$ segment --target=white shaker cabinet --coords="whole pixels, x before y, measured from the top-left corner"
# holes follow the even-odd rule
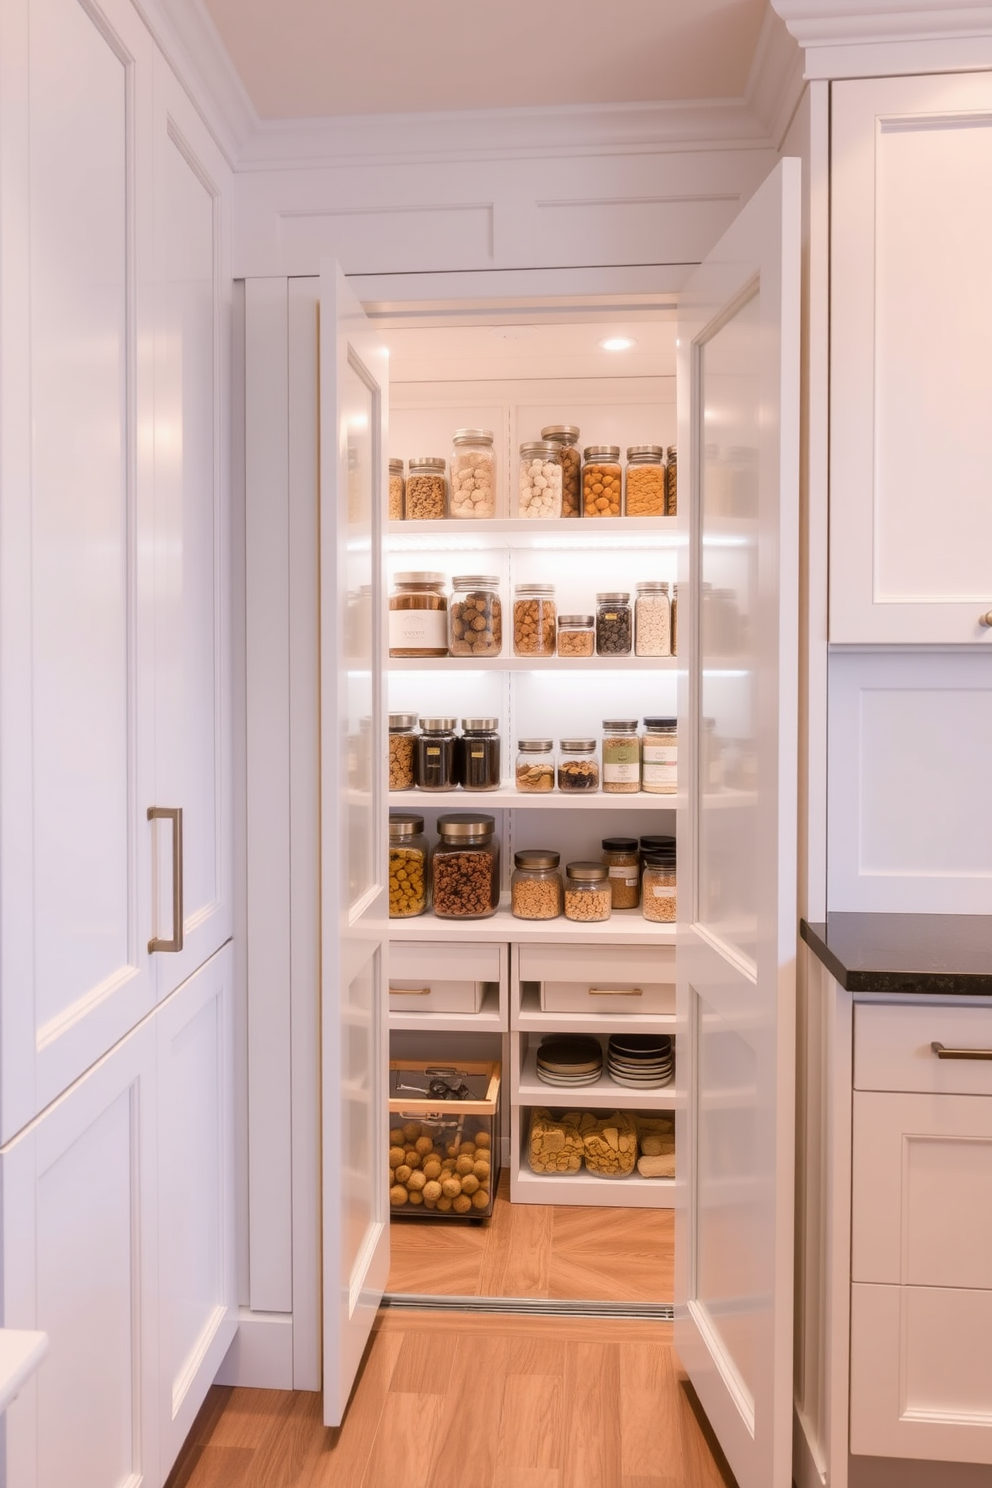
[[[835,643],[940,643],[992,645],[992,447],[988,433],[992,388],[992,198],[985,186],[992,172],[992,72],[847,80],[832,85],[830,488],[830,640]]]

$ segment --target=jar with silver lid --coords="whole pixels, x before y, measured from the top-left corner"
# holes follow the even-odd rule
[[[496,515],[496,468],[493,431],[481,429],[465,428],[454,431],[450,470],[451,481],[449,510],[451,518],[474,519],[489,519]]]
[[[471,575],[452,577],[452,593],[449,608],[449,648],[451,656],[469,656],[494,657],[500,654],[502,646],[502,610],[497,577],[484,575]]]
[[[485,791],[498,789],[501,782],[501,751],[497,718],[462,718],[462,737],[457,741],[456,754],[456,777],[458,784],[468,791]]]
[[[424,570],[396,573],[388,605],[389,656],[402,658],[445,657],[448,653],[447,598],[445,592],[445,575]]]
[[[499,906],[499,841],[495,834],[495,820],[492,816],[469,813],[454,813],[437,817],[437,829],[441,839],[433,854],[433,887],[435,916],[445,919],[475,919],[491,917]]]
[[[389,918],[415,917],[425,913],[429,905],[430,889],[428,840],[424,833],[424,817],[419,815],[396,812],[389,812]]]
[[[627,448],[627,465],[625,487],[625,515],[630,517],[653,516],[664,516],[666,508],[666,475],[664,461],[664,447],[657,445],[636,445]]]
[[[577,518],[581,513],[581,458],[577,446],[580,435],[578,426],[556,425],[542,427],[541,439],[553,442],[559,446],[562,470],[562,517]]]
[[[549,519],[561,517],[562,509],[562,470],[560,446],[553,442],[544,440],[520,444],[518,488],[518,516],[528,519]]]
[[[535,583],[515,585],[513,612],[513,649],[516,656],[553,656],[556,650],[557,630],[557,616],[554,585]]]
[[[579,738],[561,738],[557,775],[559,790],[563,792],[590,791],[598,790],[600,785],[600,773],[597,755],[597,744],[595,739]]]
[[[572,862],[566,868],[564,901],[565,917],[573,921],[590,922],[610,919],[612,908],[612,894],[609,879],[609,869],[605,864],[589,862]]]
[[[542,920],[557,918],[562,913],[562,884],[559,870],[560,852],[544,849],[521,850],[514,854],[514,871],[511,876],[511,913],[521,919]]]
[[[415,781],[415,758],[417,714],[391,713],[388,720],[389,742],[389,791],[400,791],[413,789]]]
[[[540,793],[553,791],[555,781],[555,769],[553,743],[551,739],[520,739],[518,743],[518,751],[515,768],[515,783],[518,791]]]
[[[596,647],[598,655],[613,656],[629,655],[632,648],[632,614],[629,591],[597,592],[596,633]]]
[[[622,509],[622,471],[619,446],[587,446],[583,453],[582,485],[584,517],[620,517]]]
[[[637,582],[634,619],[635,651],[636,656],[671,656],[671,608],[668,583],[663,581]]]
[[[405,488],[403,459],[391,459],[389,461],[388,502],[388,521],[395,521],[402,520],[404,516],[404,502]]]
[[[640,737],[636,720],[613,719],[603,721],[603,777],[602,788],[605,793],[636,793],[640,791],[641,755]]]
[[[667,450],[666,483],[666,515],[671,516],[677,515],[677,446],[669,446]]]
[[[421,717],[420,724],[422,732],[416,741],[415,766],[416,785],[423,790],[450,790],[456,786],[456,740],[455,733],[456,719],[452,717]]]
[[[595,617],[589,613],[582,615],[560,615],[558,621],[558,652],[559,656],[588,657],[595,653]]]
[[[447,514],[447,482],[445,476],[446,462],[442,457],[411,457],[405,490],[405,515],[407,520],[442,520]]]

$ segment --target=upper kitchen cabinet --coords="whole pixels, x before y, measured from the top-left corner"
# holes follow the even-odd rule
[[[992,72],[848,80],[833,84],[831,183],[830,636],[834,643],[992,644],[992,449],[988,420],[992,399],[992,220]]]

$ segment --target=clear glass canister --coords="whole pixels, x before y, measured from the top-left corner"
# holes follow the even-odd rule
[[[554,442],[544,440],[521,444],[520,449],[518,490],[518,516],[531,519],[559,518],[562,513],[562,467],[560,446]]]
[[[498,790],[501,782],[501,747],[497,718],[462,718],[462,737],[457,741],[456,754],[456,777],[459,785],[470,791]]]
[[[597,756],[597,747],[595,739],[573,738],[563,738],[560,742],[560,749],[557,774],[559,791],[594,791],[600,788],[600,772]]]
[[[632,517],[666,515],[666,474],[664,460],[664,447],[657,445],[638,445],[628,447],[625,492],[625,515]]]
[[[640,737],[636,720],[610,719],[603,721],[603,777],[602,788],[605,793],[637,793],[640,789]]]
[[[416,457],[410,459],[405,489],[405,514],[407,520],[436,520],[445,518],[447,511],[447,483],[445,475],[445,460],[440,457]]]
[[[500,654],[502,646],[502,610],[498,587],[498,580],[495,576],[471,575],[452,577],[452,593],[449,608],[449,648],[451,656],[469,656],[494,657]]]
[[[550,739],[520,739],[518,743],[518,751],[515,767],[515,782],[517,790],[534,793],[551,792],[555,783],[555,770],[553,744]]]
[[[456,719],[451,717],[421,717],[420,724],[422,732],[416,741],[415,756],[415,783],[421,790],[447,790],[456,786],[456,742],[455,731]]]
[[[635,654],[639,656],[669,656],[671,652],[671,607],[668,582],[645,581],[636,584],[635,617]]]
[[[588,446],[583,452],[582,486],[583,502],[583,516],[588,517],[620,517],[622,508],[622,471],[619,446]]]
[[[589,862],[575,862],[567,865],[566,870],[564,901],[565,918],[575,921],[599,921],[609,919],[612,911],[612,896],[609,878],[609,871],[605,864]]]
[[[424,818],[418,815],[390,811],[389,822],[389,918],[401,918],[419,916],[427,911],[430,895],[430,883],[428,838],[423,834]]]
[[[544,849],[522,850],[514,854],[514,871],[511,877],[511,909],[514,916],[522,919],[541,920],[556,918],[562,914],[562,883],[559,871],[560,856],[558,852]]]
[[[415,758],[417,714],[393,713],[389,715],[389,789],[399,791],[413,789],[415,782]]]
[[[675,794],[677,790],[677,718],[664,716],[644,718],[645,730],[642,742],[642,788],[646,793],[665,794]]]
[[[402,459],[389,459],[388,507],[388,520],[393,521],[403,520],[404,515],[404,497],[405,493],[404,470],[404,463]]]
[[[487,519],[495,516],[496,504],[496,466],[492,431],[466,428],[454,431],[453,450],[450,466],[450,514],[451,518]]]
[[[433,857],[434,915],[447,919],[475,919],[489,917],[495,913],[499,903],[499,843],[494,831],[494,817],[467,813],[455,813],[438,817],[437,824],[440,840]]]
[[[561,425],[549,425],[541,429],[541,439],[554,442],[559,446],[562,469],[562,517],[578,518],[581,513],[581,457],[576,447],[581,433],[577,426]]]
[[[677,451],[676,446],[669,446],[667,450],[666,483],[666,514],[670,516],[677,516]]]
[[[602,840],[603,860],[609,871],[613,910],[636,908],[640,899],[641,859],[636,838],[611,837]]]
[[[646,855],[642,883],[642,912],[645,919],[658,922],[673,923],[676,919],[676,856],[673,852]]]
[[[591,615],[561,615],[558,621],[558,656],[592,656],[595,651],[595,617]]]
[[[513,614],[513,644],[514,654],[520,656],[551,656],[555,654],[557,622],[554,585],[522,584],[515,587]]]
[[[445,575],[423,570],[395,574],[393,591],[389,599],[388,631],[389,635],[389,656],[394,657],[445,657],[448,653],[447,599],[445,593]]]
[[[611,656],[630,655],[632,647],[632,613],[629,591],[597,592],[596,633],[596,647],[598,655]]]

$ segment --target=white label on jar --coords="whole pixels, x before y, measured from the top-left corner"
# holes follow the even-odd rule
[[[632,870],[625,866],[611,866],[609,869],[609,877],[623,882],[629,887],[636,887],[638,883],[638,878],[628,876]]]
[[[603,781],[614,784],[640,783],[640,764],[637,760],[627,763],[604,763],[603,774]]]
[[[444,611],[411,610],[391,611],[388,616],[389,646],[391,650],[403,650],[418,649],[447,651],[447,617]]]
[[[643,780],[645,785],[651,784],[656,786],[665,785],[675,789],[677,782],[677,744],[673,743],[660,744],[645,740],[643,748]]]
[[[675,885],[669,886],[654,885],[653,888],[653,896],[658,899],[666,898],[671,899],[675,897],[676,889]]]

